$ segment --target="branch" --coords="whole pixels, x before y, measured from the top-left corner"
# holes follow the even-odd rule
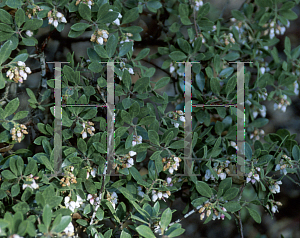
[[[225,4],[219,17],[220,18],[222,18],[225,11],[229,4],[230,0],[227,0]]]

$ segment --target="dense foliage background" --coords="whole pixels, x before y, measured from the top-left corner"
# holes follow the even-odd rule
[[[245,1],[238,6],[230,1],[219,2],[183,1],[91,1],[21,1],[8,0],[0,2],[0,61],[2,73],[0,77],[1,106],[0,111],[1,132],[0,137],[1,182],[0,193],[0,237],[46,237],[50,236],[107,237],[235,237],[260,237],[297,236],[300,227],[293,228],[299,219],[295,202],[299,194],[299,137],[284,128],[270,128],[279,117],[288,117],[299,93],[299,62],[300,50],[295,37],[283,36],[296,25],[299,1],[273,0]],[[212,105],[236,103],[236,65],[228,62],[254,62],[245,66],[245,140],[246,176],[232,176],[236,171],[236,153],[242,149],[236,146],[237,110],[233,107],[221,107]],[[109,176],[107,169],[107,106],[107,93],[108,61],[114,61],[115,101],[115,159],[112,167],[119,176]],[[55,173],[54,108],[55,69],[62,73],[62,121],[62,174]],[[190,145],[184,144],[185,111],[184,82],[185,64],[178,61],[200,62],[192,65],[192,105],[205,104],[210,106],[192,108],[193,141]],[[184,149],[187,145],[193,150],[192,172],[200,176],[175,176],[184,172]],[[54,68],[54,64],[45,62],[64,62],[62,69]],[[292,124],[298,126],[299,115]],[[275,220],[286,216],[282,223]]]

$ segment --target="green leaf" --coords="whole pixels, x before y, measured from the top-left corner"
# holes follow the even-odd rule
[[[279,10],[280,15],[285,18],[289,20],[294,20],[298,18],[297,14],[293,11],[291,10],[282,10],[284,11]]]
[[[122,230],[120,238],[132,238],[132,237],[126,229]]]
[[[155,236],[149,227],[148,227],[144,225],[141,225],[136,228],[136,229],[138,233],[142,236],[146,238],[155,238]]]
[[[218,79],[214,77],[213,78],[212,77],[210,81],[210,85],[212,92],[213,92],[218,95],[220,94],[220,84]]]
[[[239,190],[238,188],[233,187],[231,188],[230,188],[227,190],[223,196],[223,199],[226,200],[231,200],[235,198],[238,194]]]
[[[131,49],[132,51],[133,43],[134,42],[125,42],[121,45],[119,53],[119,57],[123,56],[129,52]]]
[[[133,92],[137,92],[141,94],[144,93],[148,86],[149,86],[150,82],[150,78],[148,77],[144,77],[139,79],[138,79],[135,84],[133,90]]]
[[[27,20],[24,25],[22,29],[23,30],[38,30],[43,24],[43,20],[35,19],[29,19],[31,20]]]
[[[181,50],[182,50],[186,53],[190,53],[192,50],[190,44],[185,40],[181,38],[179,38],[178,40],[177,38],[177,42]]]
[[[266,118],[259,118],[257,119],[248,125],[251,126],[259,128],[264,126],[268,124],[269,120]]]
[[[228,81],[226,85],[225,91],[226,91],[227,96],[234,90],[237,85],[237,78],[234,76],[232,76]]]
[[[151,143],[152,142],[154,144],[159,145],[159,137],[157,132],[153,130],[149,130],[148,133],[148,135]]]
[[[30,210],[29,205],[25,202],[18,202],[17,204],[12,207],[15,212],[18,212],[19,211],[24,214],[26,213]]]
[[[136,8],[133,8],[126,12],[122,19],[122,24],[130,23],[131,22],[135,20],[139,17],[139,14],[138,7],[134,7]]]
[[[8,7],[16,9],[21,7],[22,5],[22,1],[20,0],[7,0],[6,3],[6,4]]]
[[[173,52],[169,54],[169,57],[174,61],[180,61],[186,59],[187,57],[183,52],[179,51],[173,51]]]
[[[21,8],[19,8],[15,14],[15,21],[18,27],[22,27],[21,26],[25,21],[25,13],[23,9]]]
[[[242,208],[240,204],[239,203],[239,202],[230,201],[230,202],[223,204],[223,205],[226,209],[228,212],[234,212],[238,211]]]
[[[86,180],[84,183],[86,189],[88,193],[93,194],[97,193],[97,190],[94,184],[94,183],[89,180]]]
[[[200,181],[197,181],[196,186],[197,191],[203,196],[210,198],[212,195],[212,191],[210,187],[204,182]]]
[[[161,226],[161,231],[163,231],[167,228],[170,223],[172,219],[172,212],[170,208],[167,208],[162,214],[160,222]]]
[[[130,134],[126,139],[125,145],[125,149],[127,149],[131,147],[132,145],[133,138],[133,134]]]
[[[225,56],[224,59],[224,60],[228,61],[232,61],[236,60],[240,57],[239,53],[233,52],[231,52]]]
[[[111,23],[118,18],[119,13],[114,11],[108,11],[105,13],[100,15],[100,16],[97,21],[99,23]]]
[[[0,31],[7,32],[14,32],[12,28],[8,25],[3,23],[0,23]]]
[[[263,7],[272,7],[273,5],[272,0],[255,0],[255,2],[256,2],[258,6]]]
[[[185,229],[181,228],[180,228],[173,230],[169,235],[168,233],[168,237],[173,238],[173,237],[177,237],[184,233],[185,231]]]
[[[106,51],[103,46],[99,45],[98,45],[94,47],[96,52],[97,52],[98,55],[102,58],[109,58],[109,57]]]
[[[87,149],[87,147],[86,143],[82,138],[78,138],[77,145],[78,148],[82,153],[86,153]]]
[[[156,83],[153,90],[155,90],[166,86],[166,84],[167,86],[170,80],[170,77],[164,77],[162,78],[158,81]]]
[[[232,185],[232,178],[227,178],[225,179],[220,182],[219,189],[222,189],[223,191],[223,192],[228,190]]]
[[[145,187],[149,187],[152,185],[148,183],[142,179],[142,177],[138,171],[135,167],[130,167],[129,170],[134,179],[138,182],[137,183]],[[140,143],[139,145],[141,145]]]
[[[28,113],[28,111],[20,111],[16,113],[12,120],[19,120],[24,118],[27,117]]]
[[[299,146],[295,145],[294,144],[292,151],[292,155],[294,159],[299,161],[300,157],[300,151]]]
[[[208,2],[204,4],[199,10],[197,15],[197,19],[199,19],[203,17],[209,13],[210,7],[210,3]]]
[[[83,19],[88,20],[90,21],[91,19],[91,9],[86,5],[88,4],[80,3],[79,6],[78,11],[80,15]]]
[[[13,44],[11,40],[7,41],[3,44],[3,45],[0,50],[0,65],[4,63],[9,57],[13,49]]]
[[[140,122],[139,121],[138,125],[149,125],[153,123],[155,121],[156,117],[154,116],[149,116],[142,118]]]
[[[20,192],[20,185],[18,184],[16,184],[12,186],[11,189],[11,196],[13,197],[17,196]]]
[[[1,21],[7,24],[11,24],[13,22],[12,19],[11,15],[5,10],[1,9],[0,10],[0,21]]]
[[[60,221],[57,225],[58,226],[52,227],[51,232],[59,233],[63,231],[69,224],[71,221],[72,220],[70,216],[63,216]]]
[[[156,13],[158,9],[162,7],[162,4],[158,1],[148,1],[147,3],[146,1],[147,8],[152,12]]]
[[[12,114],[18,109],[19,105],[19,98],[14,98],[16,99],[11,100],[6,106],[4,110],[4,118],[5,118],[11,115]]]
[[[115,53],[118,42],[118,40],[115,35],[111,35],[113,36],[110,36],[107,42],[106,47],[107,54],[110,59],[114,54]]]
[[[72,30],[77,31],[83,31],[87,29],[89,26],[90,28],[90,25],[86,23],[77,23],[71,26],[71,28]]]
[[[140,60],[144,58],[149,54],[150,50],[149,48],[145,48],[141,50],[135,59],[136,60]]]
[[[188,17],[189,15],[189,6],[186,4],[180,3],[179,8],[179,13],[181,22],[185,25],[189,25],[192,24]]]
[[[261,217],[257,211],[251,208],[247,207],[246,207],[249,212],[250,216],[256,221],[254,222],[261,223]]]
[[[47,229],[48,231],[51,223],[52,214],[52,211],[49,205],[47,204],[46,204],[43,210],[42,216],[43,218],[43,223],[46,225]]]
[[[26,38],[24,37],[22,40],[23,43],[27,46],[35,46],[38,42],[36,38],[32,37]]]
[[[245,17],[244,16],[241,11],[237,10],[232,10],[231,12],[233,17],[237,19],[238,20],[243,21]]]

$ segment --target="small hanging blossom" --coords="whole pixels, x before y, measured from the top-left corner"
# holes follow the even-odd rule
[[[236,146],[236,142],[232,141],[231,140],[230,145],[236,149],[238,152],[239,150],[239,149],[237,145]]]
[[[270,209],[272,213],[275,214],[277,212],[279,212],[278,207],[278,206],[282,206],[282,203],[278,201],[277,202],[273,200],[269,200],[268,202],[270,203],[266,205],[266,207],[269,211]],[[271,210],[270,208],[271,205]]]
[[[80,3],[88,5],[89,8],[92,9],[90,8],[94,5],[94,1],[92,0],[77,0],[75,4],[76,6],[80,4]]]
[[[230,173],[230,169],[229,171],[228,165],[231,163],[229,162],[231,161],[227,160],[223,162],[215,162],[212,169],[217,173],[219,179],[224,180]],[[208,181],[209,179],[215,181],[215,177],[209,169],[207,169],[204,177],[205,181]]]
[[[65,196],[64,201],[65,205],[67,209],[70,209],[74,214],[75,210],[75,209],[80,208],[80,207],[83,203],[84,202],[80,196],[78,194],[77,196],[76,203],[75,201],[71,201],[70,199],[70,195],[66,197]]]
[[[265,134],[264,130],[260,129],[255,129],[253,133],[250,134],[250,139],[260,140],[264,135]]]
[[[21,124],[15,124],[14,129],[13,127],[10,131],[11,136],[12,134],[12,140],[20,143],[24,134],[28,134],[27,130],[26,132],[27,127],[25,125]]]
[[[277,103],[274,104],[274,110],[280,109],[283,112],[285,112],[287,107],[288,106],[290,105],[290,101],[287,99],[287,95],[281,95],[280,97],[276,97],[275,100],[279,100],[280,101],[277,105]]]
[[[111,202],[113,207],[115,208],[113,209],[115,209],[117,202],[118,204],[117,198],[118,200],[118,194],[117,196],[116,192],[113,192],[111,195],[108,191],[107,194],[107,200]]]
[[[103,45],[104,42],[107,42],[108,37],[109,33],[107,30],[103,30],[99,29],[100,30],[96,30],[92,35],[90,41],[92,42],[96,42],[98,44]]]
[[[294,87],[294,91],[295,95],[297,95],[298,97],[299,93],[299,84],[296,80],[293,85]]]
[[[265,92],[260,93],[259,91],[258,96],[258,97],[264,99],[262,100],[266,100],[268,95],[268,94],[269,93]]]
[[[31,71],[29,67],[26,67],[26,64],[24,62],[20,61],[18,61],[17,64],[19,66],[14,66],[9,69],[6,73],[6,77],[7,77],[11,80],[13,79],[15,83],[23,83],[23,80],[26,80],[28,75],[26,74],[31,74]]]
[[[276,193],[280,193],[280,186],[278,185],[282,185],[282,181],[278,181],[273,183],[271,181],[272,186],[271,184],[269,187],[270,192],[276,194]]]
[[[203,1],[201,0],[196,0],[195,3],[195,10],[198,11],[199,11],[200,7],[203,6]]]
[[[84,120],[82,124],[83,128],[83,131],[81,133],[83,139],[87,138],[88,133],[91,136],[95,135],[94,134],[95,129],[94,127],[94,123],[90,121],[85,122]]]
[[[254,110],[252,114],[253,114],[254,119],[257,118],[257,117],[259,113],[262,117],[266,117],[266,106],[264,105],[262,105],[262,109],[258,109],[258,107],[255,111]]]
[[[113,21],[114,24],[118,26],[120,25],[120,19],[122,18],[122,14],[121,16],[120,12],[116,20]],[[111,8],[109,11],[113,11]]]
[[[183,126],[185,126],[185,116],[184,118],[185,113],[184,113],[180,110],[176,110],[178,111],[168,114],[171,115],[171,118],[172,116],[174,121],[175,119],[177,122],[179,117],[179,121],[180,121],[183,122]],[[176,122],[172,121],[171,120],[171,124],[173,124],[175,128],[178,128],[180,124]]]
[[[140,186],[138,186],[137,188],[138,192],[137,190],[138,193],[137,194],[142,197],[144,197],[145,193],[142,191],[142,187]]]
[[[135,146],[137,144],[141,144],[142,142],[142,136],[138,135],[136,138],[136,135],[133,135],[132,147],[133,146]]]
[[[75,175],[72,173],[74,169],[74,166],[68,166],[70,167],[66,167],[65,170],[64,177],[60,180],[61,182],[59,183],[63,186],[61,187],[70,186],[72,184],[76,184],[77,182]]]
[[[32,190],[40,188],[39,187],[39,186],[36,182],[35,180],[39,179],[39,177],[33,177],[33,175],[31,174],[25,178],[26,183],[27,182],[31,182],[33,183],[29,184],[24,183],[22,187],[24,191],[26,188],[27,187],[28,187],[32,189]]]
[[[167,158],[163,158],[162,160],[163,164],[164,162],[165,164],[163,168],[163,172],[164,171],[168,170],[170,174],[173,174],[174,170],[177,171],[180,165],[181,159],[179,157],[175,157],[173,154],[172,157]]]
[[[60,23],[67,23],[66,19],[63,14],[54,9],[50,11],[49,10],[47,17],[48,15],[48,24],[50,24],[54,26],[56,29],[58,25]]]
[[[121,62],[120,65],[120,67],[122,71],[127,70],[129,73],[133,75],[134,73],[133,68],[129,68],[125,67],[125,63],[123,62]],[[118,76],[121,81],[122,79],[122,77],[120,76]]]
[[[219,205],[215,205],[209,202],[209,200],[208,200],[203,204],[205,205],[200,205],[199,208],[198,212],[201,213],[200,216],[200,220],[203,220],[205,218],[205,214],[207,218],[208,217],[213,213],[213,215],[212,220],[219,219],[220,219],[224,220],[225,216],[225,215],[219,212],[218,211],[216,208],[217,207],[223,211],[225,212],[227,211],[226,208]]]
[[[287,174],[287,170],[285,169],[289,168],[293,168],[292,162],[291,161],[291,157],[288,157],[288,156],[284,154],[280,160],[279,164],[276,165],[275,170],[276,171],[280,171],[280,174],[284,174],[285,176]]]
[[[65,228],[63,232],[69,237],[70,237],[74,236],[75,232],[74,234],[74,227],[71,221],[66,228]]]
[[[25,32],[27,36],[31,37],[33,34],[33,32],[29,30],[28,30]]]
[[[249,173],[247,176],[246,181],[247,184],[248,182],[249,184],[250,180],[253,185],[256,181],[259,182],[260,180],[259,174],[258,175],[257,171],[259,172],[260,170],[259,166],[258,168],[257,166],[254,170],[254,167]]]
[[[167,197],[171,196],[171,192],[169,191],[164,192],[155,190],[152,190],[152,201],[155,202],[156,202],[157,199],[161,200],[161,199],[165,201],[166,202],[165,198],[169,198]]]
[[[100,197],[97,196],[97,194],[91,195],[93,194],[88,194],[87,199],[88,203],[89,201],[91,205],[98,205],[100,201]]]
[[[38,15],[36,14],[40,11],[45,10],[41,8],[37,5],[33,4],[30,4],[35,7],[31,8],[27,8],[27,10],[25,14],[27,15],[29,19],[34,18],[34,17]],[[37,19],[40,19],[38,16]]]

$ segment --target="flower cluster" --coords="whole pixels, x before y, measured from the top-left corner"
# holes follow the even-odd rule
[[[159,200],[162,199],[166,202],[165,198],[169,198],[167,197],[171,196],[171,192],[169,191],[164,192],[153,190],[152,191],[152,201],[155,202],[156,202],[158,198]]]
[[[213,169],[217,174],[219,179],[223,180],[230,174],[230,170],[229,170],[228,166],[230,163],[229,159],[224,162],[216,162],[212,165],[214,166]],[[208,181],[210,179],[214,181],[215,181],[215,177],[214,176],[209,169],[207,169],[204,177],[205,181]]]
[[[83,139],[87,138],[87,133],[89,133],[91,137],[92,136],[95,134],[93,132],[95,131],[94,124],[93,122],[89,121],[86,122],[83,122],[82,127],[83,125],[83,131],[81,133]]]
[[[178,121],[178,117],[180,121],[185,123],[185,116],[184,118],[185,113],[184,113],[180,110],[178,110],[174,113],[175,112],[169,113],[169,117],[170,117],[174,120]],[[171,122],[175,127],[176,128],[180,127],[179,126],[179,123],[171,121]]]
[[[282,181],[277,181],[273,182],[270,182],[271,184],[269,187],[270,192],[276,194],[276,193],[280,193],[280,186],[278,185],[282,185]]]
[[[287,23],[286,27],[279,21],[277,21],[277,25],[274,20],[269,23],[266,23],[263,27],[267,29],[264,31],[264,35],[268,35],[269,33],[270,39],[273,39],[275,37],[275,33],[277,35],[283,35],[285,33],[286,29],[287,26],[287,29],[290,25],[290,23],[287,19]]]
[[[119,26],[120,24],[120,19],[122,18],[122,14],[121,16],[120,12],[116,20],[113,21],[114,24]],[[113,11],[111,8],[109,11]]]
[[[80,196],[78,194],[77,197],[76,202],[74,201],[70,201],[70,195],[66,197],[65,196],[64,201],[65,205],[67,209],[70,209],[73,213],[75,210],[75,209],[79,208],[83,203],[84,202]]]
[[[69,237],[70,237],[74,236],[74,227],[71,221],[66,228],[64,230],[65,234]]]
[[[268,62],[264,62],[264,63],[260,68],[261,73],[264,74],[265,72],[269,72],[270,70],[270,68],[268,66]],[[266,49],[264,50],[268,50],[268,46],[263,47]],[[264,100],[266,100],[265,98]]]
[[[51,11],[49,11],[48,14],[48,24],[52,24],[56,29],[58,25],[60,23],[67,23],[66,19],[63,14],[55,10]]]
[[[219,219],[220,219],[224,220],[225,216],[225,215],[218,211],[217,210],[214,204],[213,204],[208,201],[206,201],[203,206],[201,204],[199,211],[197,212],[201,213],[200,216],[200,220],[203,220],[205,218],[205,214],[208,218],[210,216],[213,211],[213,215],[212,220]],[[227,211],[225,207],[218,208],[225,212]]]
[[[99,29],[95,31],[92,35],[90,41],[95,42],[98,44],[103,45],[103,42],[107,42],[108,37],[109,33],[107,30],[103,30]]]
[[[280,211],[278,211],[278,206],[282,206],[282,203],[278,201],[276,203],[274,200],[270,200],[268,201],[270,204],[270,206],[269,205],[268,203],[266,206],[266,207],[269,211],[270,209],[270,207],[271,205],[271,210],[273,214]]]
[[[86,167],[87,171],[87,178],[85,179],[88,179],[90,174],[91,174],[94,179],[96,177],[97,169],[95,168],[93,168],[89,166]]]
[[[164,158],[163,157],[162,162],[165,163],[164,168],[163,166],[163,171],[164,171],[168,170],[170,174],[173,174],[174,170],[177,171],[180,165],[181,159],[179,157],[175,157],[175,155],[171,155],[173,156],[168,158]]]
[[[31,71],[29,67],[26,67],[25,63],[21,61],[18,61],[17,64],[19,66],[15,66],[11,68],[7,71],[6,76],[7,77],[11,80],[13,79],[16,83],[18,82],[22,83],[24,82],[22,81],[27,79],[27,74],[31,74]]]
[[[128,68],[124,67],[126,66],[124,62],[121,62],[120,65],[120,67],[122,71],[126,70],[131,74],[133,75],[134,73],[133,68]],[[122,80],[122,76],[118,76],[120,80]]]
[[[115,160],[119,161],[117,163],[113,163],[113,169],[115,169],[119,170],[121,165],[122,168],[129,168],[133,166],[134,165],[134,161],[131,157],[136,155],[136,152],[132,151],[129,151],[129,154],[128,154],[123,157],[119,157],[121,158]]]
[[[94,3],[93,0],[77,0],[75,4],[76,6],[80,4],[81,3],[88,5],[88,6],[91,10],[91,6],[95,4]]]
[[[252,185],[253,184],[257,181],[258,183],[260,180],[259,174],[257,172],[261,171],[260,170],[260,168],[258,167],[254,168],[256,169],[252,168],[251,170],[248,174],[246,179],[246,183],[249,183],[251,180]]]
[[[266,117],[266,106],[264,105],[262,105],[262,109],[257,109],[253,111],[253,116],[255,119],[258,115],[259,112],[262,117]]]
[[[235,44],[235,39],[233,38],[233,34],[231,33],[227,34],[229,35],[225,35],[224,39],[225,38],[224,44],[225,42],[226,47],[230,42],[233,44]]]
[[[253,133],[250,134],[250,139],[254,139],[253,138],[256,140],[260,140],[260,138],[264,136],[265,133],[264,130],[260,129],[255,129]]]
[[[142,136],[138,135],[139,136],[133,135],[132,147],[133,146],[135,146],[137,144],[141,144],[142,142]]]
[[[290,105],[290,101],[287,99],[287,95],[282,95],[279,97],[274,98],[274,99],[279,101],[278,105],[277,103],[274,103],[274,110],[280,109],[283,112],[285,112],[287,107],[288,106]]]
[[[72,166],[68,166],[70,167],[65,168],[65,173],[64,177],[60,180],[61,182],[59,183],[63,186],[61,187],[70,186],[71,182],[72,184],[76,184],[77,183],[76,178],[72,172],[74,169],[74,167]]]
[[[16,124],[10,131],[11,136],[12,134],[12,140],[15,141],[19,142],[20,143],[22,139],[23,135],[24,134],[28,134],[27,130],[26,132],[27,127],[25,125],[21,124]]]
[[[100,197],[97,196],[97,194],[91,195],[93,194],[88,194],[87,199],[87,201],[89,201],[91,205],[98,205],[100,201]]]
[[[34,7],[32,8],[27,8],[27,10],[25,14],[27,15],[30,20],[33,16],[37,15],[37,12],[44,10],[37,5],[33,4]]]
[[[34,189],[38,189],[39,187],[39,186],[36,182],[35,180],[39,179],[39,177],[35,177],[31,174],[28,176],[26,176],[25,181],[28,182],[33,182],[30,184],[24,183],[22,187],[24,191],[27,188],[25,187],[29,187],[33,190]]]
[[[279,164],[276,165],[275,170],[276,171],[280,170],[280,174],[282,174],[286,175],[287,173],[286,167],[287,168],[293,168],[291,157],[288,156],[284,154],[280,160]]]
[[[247,41],[247,39],[248,37],[251,42],[253,39],[249,33],[248,35],[247,28],[247,27],[243,21],[236,21],[238,20],[234,18],[230,18],[230,21],[233,22],[233,25],[229,28],[231,32],[233,28],[236,28],[239,34],[239,40],[241,44],[245,44]]]
[[[195,10],[198,11],[199,11],[199,9],[202,5],[203,7],[203,1],[201,0],[196,0],[195,3]]]
[[[111,202],[113,207],[115,208],[117,203],[118,203],[117,198],[118,200],[118,194],[117,196],[116,192],[113,192],[111,195],[108,191],[107,194],[107,200]]]

